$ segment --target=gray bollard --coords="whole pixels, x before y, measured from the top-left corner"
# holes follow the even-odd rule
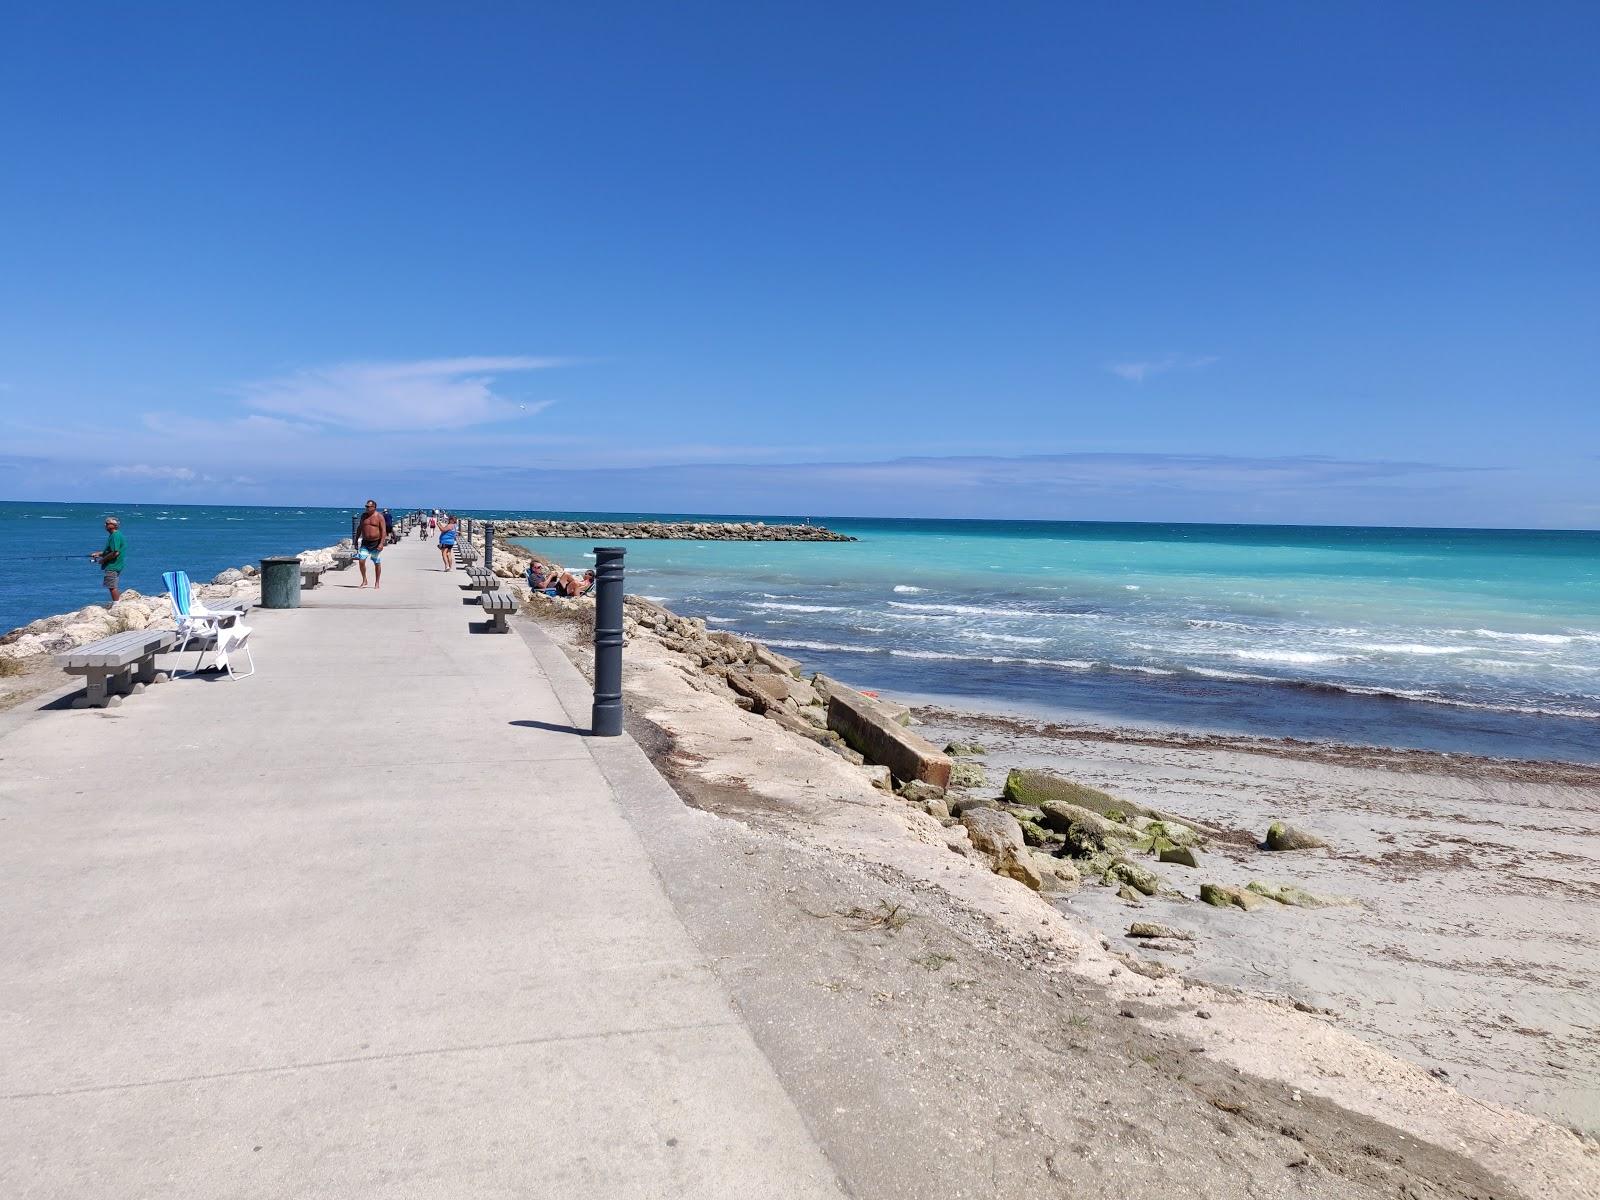
[[[485,523],[484,546],[484,566],[486,570],[493,570],[494,539],[495,533],[495,522],[489,521]]]
[[[617,547],[596,547],[596,601],[594,636],[595,658],[594,693],[591,723],[591,735],[605,737],[620,736],[623,727],[622,674],[624,596],[624,549]]]

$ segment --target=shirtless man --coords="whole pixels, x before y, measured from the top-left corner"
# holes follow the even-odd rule
[[[357,532],[358,547],[356,556],[359,565],[362,589],[367,586],[367,561],[372,561],[374,568],[374,589],[381,587],[381,553],[388,535],[388,526],[383,513],[379,511],[375,500],[369,499],[358,521]]]

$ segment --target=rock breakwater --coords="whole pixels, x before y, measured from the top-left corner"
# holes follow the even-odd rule
[[[771,525],[759,522],[600,522],[555,520],[511,520],[495,522],[497,537],[606,539],[617,540],[702,540],[739,541],[850,542],[858,539],[819,526],[786,524]]]

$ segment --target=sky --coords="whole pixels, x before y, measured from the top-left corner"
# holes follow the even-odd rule
[[[459,3],[5,5],[0,25],[0,499],[343,504],[375,494],[395,506],[1556,527],[1600,527],[1600,7],[1587,3],[789,3],[535,5]]]

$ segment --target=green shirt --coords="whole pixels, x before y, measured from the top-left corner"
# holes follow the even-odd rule
[[[119,529],[109,532],[105,550],[102,555],[102,567],[107,570],[122,571],[124,566],[124,558],[125,540]]]

